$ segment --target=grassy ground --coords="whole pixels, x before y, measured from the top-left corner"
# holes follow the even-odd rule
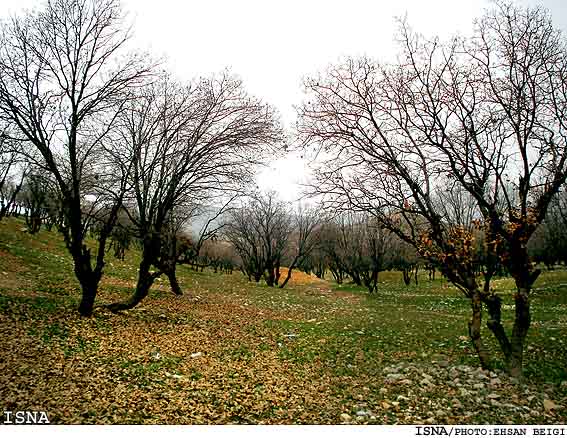
[[[518,382],[497,371],[502,365],[497,346],[488,332],[483,334],[493,354],[496,373],[481,372],[467,337],[468,302],[442,278],[431,282],[421,277],[419,285],[403,286],[399,272],[382,273],[379,292],[373,297],[353,285],[340,285],[297,274],[284,290],[248,283],[241,274],[224,275],[179,268],[184,295],[176,298],[169,290],[166,280],[157,283],[144,303],[132,310],[116,316],[98,308],[91,319],[80,318],[75,311],[80,295],[63,242],[56,234],[43,231],[33,237],[24,232],[23,222],[11,218],[0,222],[0,333],[4,344],[0,354],[0,398],[3,410],[44,410],[53,423],[265,423],[384,424],[456,423],[545,424],[567,422],[567,271],[545,272],[537,282],[532,301],[533,314],[525,363],[525,381]],[[97,302],[107,303],[130,294],[136,278],[136,251],[129,252],[124,263],[110,257]],[[512,282],[508,279],[498,279],[494,285],[504,296],[504,319],[512,321]]]

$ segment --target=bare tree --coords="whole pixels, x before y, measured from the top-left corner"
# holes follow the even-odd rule
[[[0,134],[0,220],[10,212],[15,203],[22,186],[22,184],[27,172],[27,168],[21,168],[20,165],[21,158],[9,138],[8,132],[5,128]]]
[[[104,155],[102,144],[121,109],[125,90],[137,85],[148,70],[136,56],[121,56],[129,32],[124,30],[122,15],[118,0],[48,0],[43,9],[4,21],[0,31],[0,118],[14,127],[17,139],[29,142],[40,157],[30,154],[27,159],[36,160],[35,164],[53,175],[61,194],[66,225],[62,230],[67,247],[74,261],[75,273],[82,289],[82,297],[79,307],[80,315],[91,315],[98,285],[103,271],[106,239],[111,229],[115,215],[111,215],[108,224],[100,235],[93,263],[91,251],[84,242],[90,215],[84,216],[85,196],[104,194],[105,203],[111,202],[118,209],[121,192],[116,200],[105,187],[105,177],[115,173],[103,170],[98,176],[99,161]],[[86,191],[85,176],[89,172],[98,179],[95,192]]]
[[[370,293],[377,292],[378,277],[379,273],[387,268],[391,259],[392,241],[391,233],[383,229],[375,219],[367,214],[354,214],[350,212],[347,214],[343,214],[328,222],[321,236],[323,250],[326,254],[329,262],[329,267],[336,281],[340,284],[345,279],[345,275],[349,276],[355,284],[366,287]]]
[[[564,80],[567,70],[565,43],[560,33],[554,29],[548,14],[540,8],[524,9],[498,1],[493,9],[476,22],[474,35],[468,39],[455,39],[446,44],[414,35],[402,22],[401,41],[403,47],[397,65],[382,65],[367,59],[350,60],[305,83],[311,99],[302,107],[300,130],[306,142],[320,146],[322,155],[330,158],[318,173],[319,191],[337,208],[348,208],[371,212],[386,227],[417,249],[422,256],[440,266],[441,272],[470,298],[473,315],[469,327],[471,338],[483,366],[489,366],[489,357],[480,340],[482,301],[487,305],[489,315],[488,326],[499,342],[510,374],[521,375],[524,344],[530,324],[530,290],[539,273],[529,261],[526,242],[544,219],[549,202],[567,177],[566,120],[567,85]],[[501,324],[501,298],[480,289],[475,275],[474,256],[474,234],[465,226],[454,226],[436,202],[446,181],[459,185],[474,198],[491,246],[516,282],[514,327],[509,338]]]
[[[132,308],[146,297],[154,280],[164,273],[173,274],[172,268],[171,245],[164,240],[174,235],[172,215],[188,211],[209,199],[238,192],[253,179],[255,166],[279,139],[279,127],[270,107],[247,95],[240,80],[225,72],[220,75],[201,79],[188,86],[178,84],[165,75],[132,95],[118,121],[121,153],[115,157],[122,167],[133,166],[128,179],[133,195],[127,202],[127,209],[142,245],[142,253],[136,290],[126,301],[110,304],[109,308],[114,311]]]
[[[32,171],[25,178],[21,192],[20,200],[21,200],[25,209],[25,219],[29,234],[35,234],[40,230],[47,208],[47,193],[45,181],[41,174]]]
[[[339,243],[341,232],[339,224],[330,220],[323,224],[322,228],[319,233],[319,250],[321,254],[319,263],[324,263],[326,267],[330,271],[333,278],[337,284],[342,284],[347,274],[347,268],[345,265]]]
[[[418,267],[420,260],[419,254],[415,247],[400,239],[397,236],[392,238],[391,249],[390,247],[391,255],[390,266],[402,272],[403,283],[408,287],[412,282],[412,277],[416,285],[418,284]],[[430,267],[434,269],[434,264]]]
[[[251,220],[250,210],[244,206],[243,208],[236,208],[231,212],[228,225],[223,232],[226,239],[231,242],[240,258],[240,263],[243,273],[247,276],[249,281],[259,282],[264,274],[265,266],[265,259],[261,236],[258,228],[255,223]]]
[[[227,238],[233,245],[241,258],[244,270],[249,279],[253,278],[257,283],[263,275],[268,286],[275,286],[279,284],[280,270],[282,259],[292,232],[292,223],[290,214],[286,205],[282,202],[277,200],[275,192],[270,192],[264,195],[255,195],[249,203],[233,212],[225,233]]]
[[[189,262],[196,264],[199,259],[208,259],[201,254],[204,245],[211,240],[216,240],[219,232],[226,224],[221,219],[226,212],[230,210],[232,203],[239,195],[233,195],[219,208],[199,204],[177,207],[172,210],[161,234],[161,245],[159,259],[159,265],[162,271],[168,278],[173,292],[177,295],[182,295],[182,291],[177,278],[176,269],[177,265]],[[182,241],[185,228],[194,218],[208,216],[195,239],[191,240],[191,245],[187,246],[188,240]],[[177,245],[180,239],[182,240],[181,246]],[[214,201],[214,197],[208,201]]]
[[[321,225],[322,221],[321,216],[316,208],[305,208],[300,205],[293,215],[293,232],[288,246],[292,256],[291,262],[289,264],[286,277],[279,287],[284,288],[292,276],[292,271],[299,265],[300,267],[311,254],[318,244],[318,237],[317,232]]]

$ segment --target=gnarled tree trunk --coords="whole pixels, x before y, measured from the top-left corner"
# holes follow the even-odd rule
[[[143,257],[139,267],[138,279],[135,291],[127,300],[120,302],[110,304],[106,306],[111,312],[117,312],[134,308],[137,305],[145,298],[146,298],[153,283],[160,274],[159,272],[153,273],[150,272],[151,263]]]
[[[474,290],[471,296],[471,308],[472,312],[471,319],[468,324],[469,332],[469,336],[473,345],[473,347],[480,361],[482,368],[486,369],[490,369],[490,356],[488,352],[484,347],[481,337],[482,317],[482,304],[480,291]]]

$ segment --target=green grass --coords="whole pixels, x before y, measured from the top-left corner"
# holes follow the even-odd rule
[[[73,369],[77,362],[86,369],[72,384],[79,388],[107,380],[111,399],[115,386],[126,385],[130,391],[142,391],[140,397],[149,397],[157,404],[150,409],[128,405],[117,418],[118,422],[172,421],[211,422],[338,422],[340,411],[351,412],[361,390],[367,386],[368,402],[378,405],[387,397],[381,393],[384,367],[401,364],[427,367],[441,358],[453,365],[479,366],[468,337],[467,323],[471,306],[463,294],[441,277],[429,282],[426,273],[421,271],[418,284],[405,285],[399,272],[381,272],[378,292],[371,295],[365,289],[347,282],[339,285],[329,280],[305,285],[289,285],[283,290],[249,282],[239,272],[229,275],[193,271],[189,266],[178,267],[179,280],[186,294],[180,298],[172,295],[164,278],[140,306],[120,316],[98,311],[92,319],[79,319],[75,310],[80,294],[64,243],[58,234],[42,231],[33,237],[22,231],[23,222],[10,218],[0,221],[0,250],[9,256],[0,257],[0,273],[10,280],[0,284],[0,327],[5,334],[18,330],[28,344],[55,356]],[[542,388],[557,399],[567,396],[567,389],[558,389],[560,382],[567,380],[567,270],[545,271],[536,282],[531,298],[532,320],[525,352],[525,377],[534,392]],[[140,254],[133,248],[122,262],[108,255],[105,278],[97,303],[123,298],[133,291]],[[497,278],[492,285],[503,298],[503,322],[508,333],[512,330],[514,282],[509,278]],[[325,399],[297,400],[284,389],[295,381],[324,388]],[[195,417],[174,410],[174,402],[164,418],[158,413],[170,408],[160,400],[165,391],[171,399],[191,400]],[[80,394],[68,402],[77,406],[74,419],[80,422],[102,421],[91,407],[83,407]],[[482,336],[497,369],[503,367],[502,355],[493,336],[484,326]],[[474,423],[490,421],[491,409],[460,420]],[[447,387],[426,396],[445,404]],[[402,421],[390,410],[376,422]],[[13,370],[29,356],[11,356]],[[265,373],[277,376],[272,383],[262,380]],[[52,368],[52,356],[46,356],[46,368]],[[205,353],[197,359],[190,357],[196,350]],[[183,375],[183,379],[168,377],[166,373]],[[34,361],[21,368],[31,372]],[[65,420],[67,404],[58,418]],[[279,378],[284,388],[274,389]],[[55,390],[47,382],[46,392]],[[394,394],[405,395],[399,387]],[[310,414],[303,419],[301,409]],[[498,421],[508,422],[504,415]],[[25,376],[14,374],[16,380]]]

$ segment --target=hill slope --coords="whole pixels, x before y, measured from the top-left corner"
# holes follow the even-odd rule
[[[352,285],[340,286],[301,274],[284,290],[248,283],[240,273],[225,275],[180,268],[180,283],[185,292],[181,298],[172,295],[165,280],[157,283],[149,297],[133,310],[115,316],[98,307],[91,319],[80,318],[75,311],[79,293],[63,243],[57,234],[44,231],[33,237],[24,232],[23,222],[11,218],[0,222],[0,333],[4,342],[0,357],[0,396],[4,410],[46,410],[52,423],[172,423],[195,424],[258,423],[277,424],[314,423],[332,424],[455,423],[566,423],[567,417],[567,359],[567,276],[565,272],[546,273],[539,281],[533,299],[534,313],[526,364],[527,385],[518,383],[499,372],[490,373],[479,370],[467,338],[468,303],[442,279],[405,288],[398,273],[383,273],[378,296],[372,297]],[[131,250],[123,263],[110,257],[97,302],[104,303],[124,297],[135,284],[137,253]],[[509,280],[497,280],[495,286],[505,291],[513,288]],[[488,332],[484,334],[490,349],[497,350]]]

